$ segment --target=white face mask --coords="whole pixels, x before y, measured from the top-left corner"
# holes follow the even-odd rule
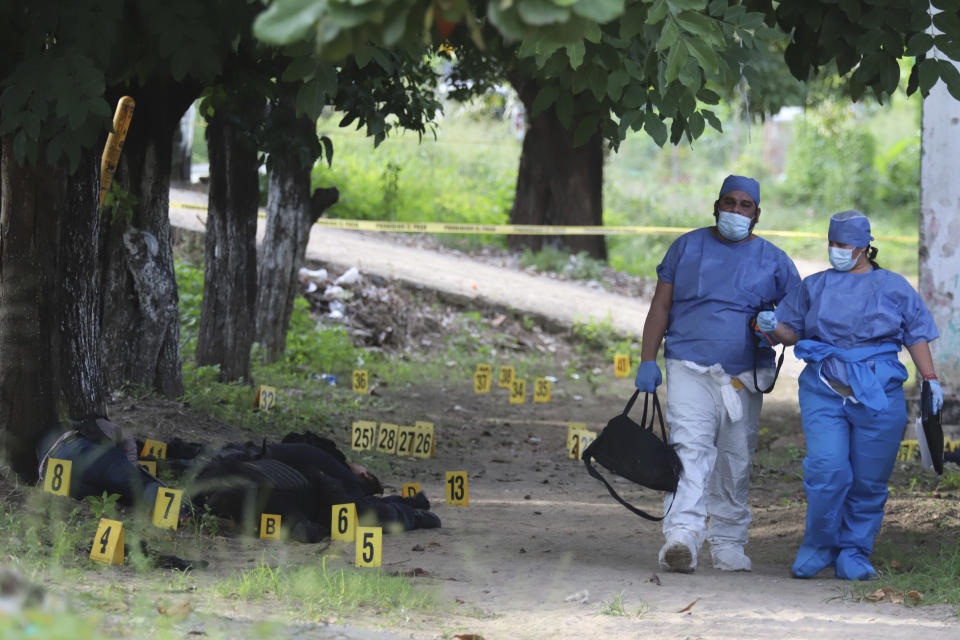
[[[733,212],[723,211],[718,211],[717,228],[720,234],[729,241],[741,241],[749,235],[753,219]]]
[[[829,260],[834,269],[843,272],[850,271],[856,264],[860,256],[853,257],[853,249],[848,249],[836,247],[828,247],[828,254]]]

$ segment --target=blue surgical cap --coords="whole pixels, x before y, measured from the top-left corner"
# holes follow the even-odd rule
[[[856,210],[847,210],[833,215],[830,219],[828,235],[828,241],[837,242],[859,248],[866,248],[873,239],[870,233],[871,229],[869,220],[864,214]]]
[[[760,196],[759,183],[754,179],[747,177],[735,175],[728,175],[724,181],[720,190],[719,199],[728,192],[737,190],[742,191],[752,197],[756,205],[759,206],[760,200]]]

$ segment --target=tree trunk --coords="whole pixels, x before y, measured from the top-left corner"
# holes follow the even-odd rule
[[[267,215],[265,236],[258,253],[258,280],[256,314],[256,338],[264,352],[266,362],[275,362],[285,351],[285,344],[295,299],[299,291],[298,274],[307,247],[311,227],[327,208],[338,200],[339,194],[336,188],[318,189],[312,199],[310,195],[310,180],[311,166],[303,166],[296,148],[290,146],[287,153],[275,151],[271,154],[267,203]],[[283,113],[271,113],[271,120],[291,123],[298,137],[304,140],[309,136],[316,136],[315,123],[308,118],[296,118],[294,107],[294,95],[288,100],[278,100],[271,108]]]
[[[106,415],[106,389],[101,356],[101,314],[103,306],[102,263],[103,238],[99,205],[100,165],[103,145],[103,140],[91,149],[83,149],[78,169],[66,178],[66,207],[60,210],[58,258],[58,301],[60,340],[60,389],[71,419]]]
[[[180,116],[194,98],[192,87],[168,85],[131,92],[137,103],[115,181],[137,199],[128,218],[115,215],[107,230],[103,323],[105,372],[109,388],[114,389],[128,382],[151,387],[170,399],[182,396],[183,388],[179,339],[178,298],[168,212],[173,132],[178,128]]]
[[[91,149],[82,152],[78,170],[69,176],[64,167],[22,167],[15,161],[8,138],[0,147],[0,310],[0,437],[0,446],[11,467],[27,481],[36,478],[36,448],[46,431],[56,425],[62,413],[76,419],[105,412],[105,391],[100,363],[100,329],[101,287],[99,282],[101,245],[98,205],[100,153]]]
[[[529,119],[529,126],[524,136],[514,201],[510,213],[510,223],[517,225],[602,225],[603,148],[600,133],[596,134],[580,147],[573,147],[573,133],[562,125],[552,107]],[[513,249],[528,248],[538,252],[547,243],[575,253],[585,251],[594,258],[607,259],[605,236],[510,236],[509,244]],[[513,80],[513,84],[522,100],[527,114],[531,114],[538,87],[534,82]]]
[[[258,201],[257,150],[242,134],[223,108],[208,120],[207,134],[210,169],[209,200],[205,242],[205,265],[204,288],[196,357],[198,365],[220,365],[222,380],[250,380],[250,354],[255,328],[253,311],[256,300],[256,230]]]
[[[0,163],[0,203],[0,308],[3,312],[0,321],[0,433],[2,453],[15,472],[28,481],[36,478],[36,447],[45,430],[55,425],[58,420],[56,375],[58,360],[57,342],[51,338],[56,334],[57,318],[52,292],[56,290],[56,267],[52,258],[56,255],[58,215],[63,209],[66,180],[65,171],[20,167],[13,156],[11,138],[4,138]]]

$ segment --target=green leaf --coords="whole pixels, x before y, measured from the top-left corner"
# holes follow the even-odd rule
[[[656,51],[662,51],[671,48],[679,37],[679,30],[674,20],[670,20],[663,29],[656,45]]]
[[[578,42],[566,47],[567,55],[570,61],[571,69],[576,70],[583,62],[585,52],[585,48],[583,42]]]
[[[321,16],[326,7],[326,3],[309,0],[274,0],[264,12],[258,15],[253,24],[254,35],[260,40],[269,44],[279,45],[286,44],[302,39]]]
[[[537,116],[554,103],[559,93],[557,85],[546,85],[541,87],[531,106],[531,116]]]
[[[675,12],[679,12],[685,10],[699,11],[704,9],[707,5],[707,0],[668,0],[671,9]]]
[[[943,60],[938,61],[940,76],[945,83],[949,92],[956,100],[960,100],[960,72],[954,64],[949,61]]]
[[[926,97],[930,90],[940,77],[936,59],[927,59],[920,62],[918,66],[919,82],[919,87],[922,96]]]
[[[574,132],[573,139],[573,146],[578,147],[586,143],[598,132],[597,127],[600,117],[594,114],[581,119]]]
[[[704,87],[699,90],[696,95],[697,100],[705,104],[714,105],[719,104],[720,100],[720,96],[715,92]]]
[[[539,26],[567,22],[570,17],[570,9],[558,6],[548,0],[518,0],[516,4],[517,11],[521,19],[528,25]]]
[[[935,37],[935,44],[937,49],[954,61],[960,60],[960,39],[947,36],[944,33]]]
[[[646,24],[655,24],[664,20],[670,10],[666,0],[655,0],[647,15]]]
[[[642,32],[647,16],[646,6],[642,4],[636,4],[628,7],[620,21],[619,26],[619,37],[624,40],[630,40]]]
[[[960,35],[960,16],[956,13],[941,12],[934,15],[932,20],[934,26],[944,33],[955,37]]]
[[[521,21],[516,11],[511,8],[508,9],[502,8],[500,2],[492,2],[488,4],[488,16],[491,22],[507,41],[514,41],[522,38],[525,32],[525,27]]]
[[[691,57],[686,60],[681,69],[678,78],[680,82],[689,92],[688,96],[691,102],[693,102],[693,95],[701,88],[701,70],[695,59]]]
[[[323,149],[323,157],[325,157],[328,163],[328,167],[332,167],[332,163],[334,151],[333,144],[330,138],[326,136],[320,136],[320,141],[322,145]]]
[[[701,136],[705,128],[704,118],[700,113],[694,112],[689,119],[689,128],[691,136],[695,139]]]
[[[704,40],[697,38],[692,38],[684,41],[689,47],[692,54],[696,59],[700,66],[709,75],[716,75],[719,70],[719,62],[715,52]]]
[[[624,88],[630,81],[630,76],[624,71],[619,69],[610,74],[610,75],[607,79],[607,95],[615,102],[619,100],[622,94]]]
[[[303,81],[312,79],[314,73],[317,66],[317,61],[311,57],[307,56],[295,58],[287,65],[280,79],[285,82]]]
[[[910,56],[917,56],[926,53],[934,43],[934,38],[931,34],[925,33],[918,33],[910,37],[906,44],[905,55]]]
[[[680,72],[688,57],[688,50],[684,41],[679,41],[671,48],[667,58],[667,63],[665,80],[668,85],[679,77]]]
[[[723,44],[722,36],[716,23],[711,19],[699,13],[689,11],[685,11],[676,16],[676,20],[680,27],[689,33],[702,39],[706,45],[707,41],[715,46],[719,46]]]
[[[403,4],[401,9],[396,11],[392,11],[388,13],[388,22],[383,31],[383,44],[388,47],[392,46],[401,40],[405,32],[409,14],[412,4]]]
[[[328,95],[324,89],[322,81],[318,78],[315,78],[301,85],[297,93],[296,102],[296,112],[299,114],[306,114],[312,118],[318,118],[327,102]]]
[[[574,13],[602,24],[609,22],[622,15],[624,11],[624,0],[580,0],[572,6]]]
[[[702,115],[710,125],[713,128],[719,132],[722,132],[722,124],[719,118],[710,110],[701,110]]]
[[[665,123],[653,111],[648,111],[645,116],[644,123],[644,128],[657,145],[661,147],[665,144],[668,135]]]

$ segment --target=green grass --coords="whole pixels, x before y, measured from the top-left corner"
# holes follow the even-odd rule
[[[219,596],[248,600],[275,600],[296,608],[300,617],[314,619],[319,616],[341,615],[363,609],[384,613],[402,614],[411,611],[429,611],[437,606],[432,593],[417,589],[408,578],[389,575],[380,570],[368,569],[332,568],[328,566],[328,559],[324,556],[319,567],[306,566],[273,568],[262,562],[251,570],[239,572],[217,584],[215,590]]]
[[[956,616],[960,617],[960,583],[956,580],[960,572],[960,545],[954,535],[953,543],[943,543],[937,549],[929,550],[917,544],[894,545],[890,544],[879,545],[871,560],[880,577],[876,580],[862,583],[855,583],[849,587],[849,593],[862,601],[866,595],[886,586],[901,594],[915,590],[924,596],[918,605],[947,604],[953,607]],[[911,604],[908,598],[906,604]]]

